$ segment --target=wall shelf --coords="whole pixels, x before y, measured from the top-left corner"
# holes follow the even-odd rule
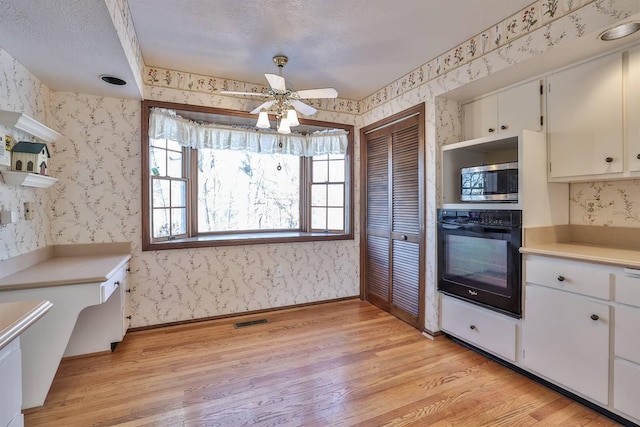
[[[4,110],[0,110],[0,124],[20,130],[30,134],[37,138],[50,143],[55,141],[61,137],[62,135],[23,113]]]
[[[48,176],[33,173],[13,171],[1,171],[1,174],[5,183],[9,185],[18,185],[42,188],[47,188],[59,181],[59,179]]]

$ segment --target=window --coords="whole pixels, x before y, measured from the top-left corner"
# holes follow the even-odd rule
[[[353,239],[352,225],[352,177],[353,126],[303,120],[300,127],[305,133],[338,128],[343,135],[347,132],[348,144],[345,154],[323,154],[307,157],[282,152],[281,148],[263,152],[215,147],[189,148],[171,139],[149,137],[151,109],[155,107],[175,110],[179,116],[193,121],[248,126],[255,124],[255,116],[240,112],[143,100],[142,174],[143,178],[143,250],[151,250],[209,246],[327,240]]]

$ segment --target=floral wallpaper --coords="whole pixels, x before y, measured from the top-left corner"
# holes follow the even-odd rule
[[[640,227],[640,180],[611,181],[584,183],[574,183],[570,185],[570,223],[582,225],[629,227]]]
[[[38,188],[7,185],[0,181],[0,210],[17,211],[21,219],[14,223],[4,225],[0,224],[0,260],[4,260],[44,247],[50,243],[48,208],[48,202],[46,196],[46,190]],[[49,89],[5,51],[0,48],[0,110],[21,111],[42,123],[48,124],[48,107],[50,96]],[[10,135],[14,141],[32,141],[33,137],[20,131],[0,125],[0,136]],[[34,220],[24,220],[24,205],[27,201],[34,204]],[[10,166],[0,166],[0,171],[8,170]]]
[[[113,23],[127,59],[132,70],[134,70],[133,75],[136,81],[136,85],[142,95],[143,92],[143,81],[142,76],[144,65],[142,54],[138,41],[127,0],[105,0],[106,5],[110,13]]]
[[[226,90],[256,93],[264,93],[268,90],[267,86],[208,76],[179,71],[171,70],[155,67],[145,67],[144,72],[144,83],[151,87],[167,88],[207,94],[217,94],[221,91]],[[360,114],[360,103],[356,101],[339,98],[334,99],[313,99],[305,100],[305,103],[311,105],[317,109],[323,110],[356,114]]]

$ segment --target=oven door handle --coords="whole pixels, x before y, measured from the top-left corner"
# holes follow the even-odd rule
[[[456,230],[463,229],[464,227],[460,225],[456,225],[444,223],[441,223],[442,228],[449,230]]]

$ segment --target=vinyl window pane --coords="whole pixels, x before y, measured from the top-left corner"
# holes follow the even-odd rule
[[[340,207],[344,205],[344,191],[343,184],[331,184],[327,186],[327,206]]]
[[[312,229],[319,230],[327,230],[327,212],[326,208],[322,207],[323,208],[311,208],[311,225]]]
[[[166,154],[167,152],[166,150],[158,148],[151,148],[150,153],[150,163],[149,167],[152,175],[159,176],[167,176]]]
[[[345,164],[344,160],[334,160],[329,162],[329,182],[345,182]]]
[[[328,161],[314,161],[312,167],[312,182],[317,183],[323,183],[328,181]]]
[[[186,234],[187,228],[187,219],[186,208],[177,208],[171,209],[171,235],[179,235]]]
[[[344,209],[340,208],[327,208],[327,228],[331,230],[342,230],[344,227]]]
[[[312,184],[312,206],[326,206],[327,200],[327,188],[326,184]]]
[[[153,209],[153,238],[159,238],[168,237],[170,234],[170,209]]]
[[[179,181],[175,180],[171,182],[171,207],[186,207],[186,181]]]
[[[170,207],[170,181],[165,179],[152,179],[152,185],[153,199],[152,203],[154,208],[166,207]]]
[[[182,153],[173,151],[167,151],[168,156],[167,175],[174,178],[183,178],[182,163]]]

